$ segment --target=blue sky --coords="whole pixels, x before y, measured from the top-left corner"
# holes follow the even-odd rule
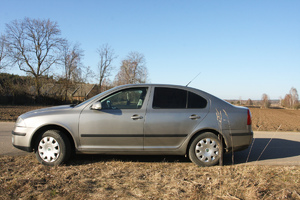
[[[260,99],[263,93],[268,94],[272,100],[285,96],[293,86],[300,92],[300,0],[275,0],[255,1],[221,0],[217,1],[199,0],[195,1],[157,0],[118,0],[78,1],[74,0],[56,1],[28,0],[24,1],[8,0],[0,0],[0,33],[5,33],[5,24],[17,19],[24,19],[24,17],[46,19],[57,22],[62,32],[62,36],[74,43],[79,42],[85,54],[83,64],[92,68],[96,74],[97,70],[98,57],[96,51],[102,44],[109,44],[118,56],[113,65],[118,69],[122,60],[126,58],[129,52],[134,51],[144,54],[151,83],[165,83],[185,85],[200,72],[202,72],[189,86],[201,89],[224,99]],[[10,73],[21,73],[17,68]],[[113,80],[116,70],[111,79]]]

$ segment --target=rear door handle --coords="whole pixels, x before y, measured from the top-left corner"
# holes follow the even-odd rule
[[[137,114],[134,115],[130,118],[134,120],[143,119],[143,116],[140,116]]]
[[[201,117],[195,114],[194,114],[189,117],[189,118],[193,120],[196,120],[201,118]]]

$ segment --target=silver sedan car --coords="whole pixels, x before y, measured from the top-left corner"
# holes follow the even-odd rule
[[[99,94],[88,100],[78,105],[57,106],[28,112],[18,117],[12,134],[12,142],[15,147],[29,152],[34,151],[39,162],[45,165],[57,165],[67,162],[72,153],[93,154],[170,155],[187,155],[191,161],[200,166],[210,166],[215,165],[220,161],[220,156],[224,153],[246,149],[251,143],[253,136],[251,125],[251,114],[248,108],[234,106],[216,97],[198,89],[183,86],[154,84],[136,84],[119,86]]]

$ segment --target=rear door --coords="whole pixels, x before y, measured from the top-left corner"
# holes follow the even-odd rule
[[[147,109],[147,113],[145,121],[144,131],[145,135],[144,148],[146,150],[163,150],[179,148],[188,135],[191,133],[207,114],[209,110],[208,101],[204,98],[192,92],[190,92],[184,89],[173,87],[153,87],[152,98],[149,102]]]

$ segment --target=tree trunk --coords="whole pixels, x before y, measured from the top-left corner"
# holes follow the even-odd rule
[[[41,93],[40,92],[41,85],[40,84],[39,77],[37,76],[35,76],[35,80],[36,92],[36,97],[39,98]]]

